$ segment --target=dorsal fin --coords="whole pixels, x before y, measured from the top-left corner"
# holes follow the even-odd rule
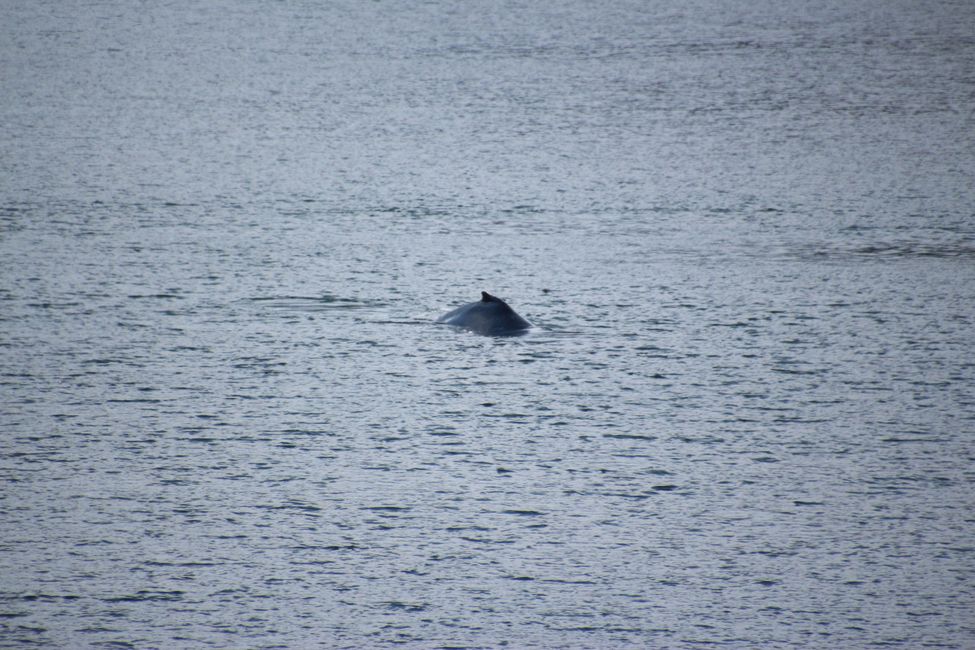
[[[481,300],[483,302],[501,302],[497,297],[493,296],[486,292],[482,290],[481,295],[482,295]]]

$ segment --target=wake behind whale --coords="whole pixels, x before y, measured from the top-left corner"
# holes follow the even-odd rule
[[[491,336],[511,336],[524,334],[532,327],[530,323],[519,315],[504,301],[482,290],[481,300],[464,305],[445,314],[438,318],[437,322],[469,330],[479,334]]]

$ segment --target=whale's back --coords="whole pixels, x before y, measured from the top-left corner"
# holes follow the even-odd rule
[[[515,335],[523,333],[531,328],[531,324],[519,315],[508,305],[502,300],[482,291],[482,300],[461,306],[449,312],[438,318],[437,322],[463,328],[484,335],[498,336]]]

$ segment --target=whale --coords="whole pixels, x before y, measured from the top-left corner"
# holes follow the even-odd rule
[[[436,322],[468,330],[478,334],[490,336],[514,336],[526,333],[533,325],[519,315],[503,300],[482,290],[480,300],[459,307],[439,317]]]

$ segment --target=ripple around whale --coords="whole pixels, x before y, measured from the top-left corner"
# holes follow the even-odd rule
[[[509,305],[499,298],[482,291],[481,300],[464,305],[445,314],[438,318],[437,322],[465,329],[479,334],[491,336],[516,336],[526,333],[533,325],[516,313]]]

